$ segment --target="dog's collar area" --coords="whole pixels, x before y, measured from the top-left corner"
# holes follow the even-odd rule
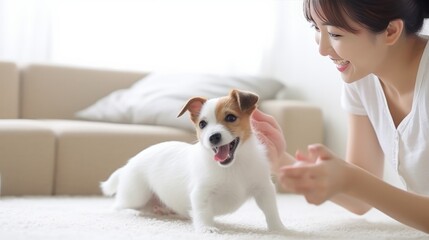
[[[214,159],[220,163],[221,165],[225,166],[231,163],[234,159],[234,154],[237,147],[239,143],[240,139],[238,137],[228,144],[222,145],[223,146],[214,147],[213,150],[215,153]]]

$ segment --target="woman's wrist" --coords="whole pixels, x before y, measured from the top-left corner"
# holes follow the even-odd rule
[[[279,173],[279,171],[282,167],[290,165],[295,163],[295,161],[293,157],[288,153],[286,152],[282,152],[284,153],[279,153],[276,159],[270,159],[271,165],[271,171],[276,175],[280,174]]]
[[[344,165],[345,167],[343,173],[343,185],[342,192],[348,195],[355,195],[356,193],[356,189],[362,181],[362,169],[352,164],[345,162]]]

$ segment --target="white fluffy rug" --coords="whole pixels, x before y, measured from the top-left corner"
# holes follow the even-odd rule
[[[235,213],[215,218],[222,233],[212,234],[198,234],[193,232],[190,220],[183,220],[172,217],[149,217],[139,216],[135,211],[127,210],[118,212],[111,209],[112,199],[99,197],[6,197],[0,198],[0,239],[5,240],[13,239],[48,240],[52,239],[67,240],[72,239],[111,240],[115,239],[122,240],[146,239],[155,240],[160,239],[189,240],[196,239],[200,240],[231,239],[235,240],[248,239],[262,240],[267,239],[356,239],[429,239],[428,235],[400,224],[378,211],[373,210],[363,216],[356,216],[331,203],[326,203],[320,206],[308,205],[303,197],[294,195],[279,195],[278,200],[281,217],[288,230],[281,233],[267,232],[263,214],[257,207],[253,200],[249,201]]]

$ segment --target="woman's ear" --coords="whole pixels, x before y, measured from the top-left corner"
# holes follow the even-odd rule
[[[395,44],[402,34],[404,30],[404,24],[403,20],[399,19],[396,19],[391,21],[386,29],[385,34],[386,40],[386,44],[391,45]]]

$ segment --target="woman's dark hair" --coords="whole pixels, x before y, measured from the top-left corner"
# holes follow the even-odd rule
[[[332,25],[353,33],[357,33],[357,29],[353,28],[346,20],[346,16],[353,20],[372,32],[379,33],[386,29],[390,21],[397,19],[403,20],[405,30],[407,34],[414,34],[421,30],[425,18],[429,17],[429,0],[304,0],[304,15],[309,22],[314,22],[313,18],[311,14],[311,9],[313,9],[319,18]]]

